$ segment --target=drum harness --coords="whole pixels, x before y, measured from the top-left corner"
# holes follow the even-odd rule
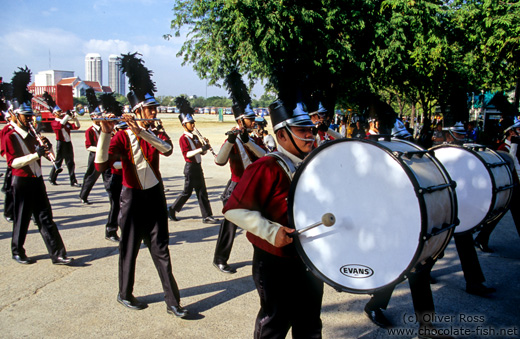
[[[279,151],[275,151],[275,152],[268,153],[267,156],[270,156],[275,158],[277,162],[280,166],[286,173],[290,180],[291,181],[297,169],[294,165],[292,161],[285,155]]]

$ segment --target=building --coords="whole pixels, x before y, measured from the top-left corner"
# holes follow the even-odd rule
[[[118,93],[125,96],[125,80],[126,78],[120,68],[121,58],[120,56],[113,54],[109,55],[108,68],[108,77],[109,79],[108,84],[110,88],[115,92],[113,93]]]
[[[95,81],[102,85],[102,60],[100,54],[96,53],[88,53],[85,58],[85,77],[86,81]]]
[[[75,72],[71,71],[49,70],[38,72],[35,76],[34,86],[54,86],[58,84],[62,79],[69,78],[73,78]]]

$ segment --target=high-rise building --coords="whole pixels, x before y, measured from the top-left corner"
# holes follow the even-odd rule
[[[96,81],[102,84],[102,62],[100,54],[96,53],[88,53],[85,58],[85,75],[86,81]]]
[[[121,58],[120,56],[113,54],[109,56],[108,67],[108,74],[109,82],[108,84],[114,93],[118,93],[125,96],[125,80],[126,78],[120,68]]]

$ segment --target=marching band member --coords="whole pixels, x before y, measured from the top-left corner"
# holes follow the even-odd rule
[[[247,167],[223,210],[226,219],[247,231],[247,237],[253,245],[253,278],[260,297],[260,310],[256,320],[254,338],[285,338],[292,325],[292,337],[321,338],[322,323],[320,317],[323,291],[323,283],[307,270],[304,263],[299,257],[293,244],[293,239],[288,235],[295,230],[288,227],[287,200],[292,174],[297,166],[301,164],[305,156],[312,151],[315,139],[313,132],[314,126],[302,103],[295,100],[282,102],[280,99],[269,106],[272,121],[278,144],[278,151],[261,158]]]
[[[51,96],[46,91],[44,98],[56,119],[50,123],[56,136],[57,145],[56,152],[56,160],[55,162],[58,168],[60,168],[64,159],[69,173],[70,183],[71,187],[82,187],[76,180],[73,146],[71,139],[71,130],[77,130],[81,127],[79,121],[76,116],[73,118],[69,111],[63,115],[62,109],[59,106],[55,104]],[[53,167],[50,172],[49,177],[49,182],[53,185],[57,185],[57,179],[58,173],[55,167]]]
[[[503,152],[507,153],[512,160],[513,164],[512,169],[514,186],[509,208],[518,233],[520,236],[520,188],[519,184],[520,180],[520,165],[518,155],[518,145],[520,142],[520,122],[515,118],[516,122],[511,119],[504,119],[503,125],[506,127],[504,131],[505,137],[504,141],[498,146],[497,150],[499,154]],[[493,253],[494,251],[488,246],[490,235],[500,220],[501,218],[495,220],[485,224],[476,237],[474,241],[475,246],[484,252]]]
[[[266,154],[266,150],[262,148],[262,139],[248,134],[253,130],[255,123],[255,114],[250,105],[251,101],[246,88],[238,72],[234,71],[226,78],[226,83],[234,103],[232,109],[237,125],[228,133],[228,137],[220,149],[219,153],[215,159],[215,163],[220,166],[226,165],[229,161],[231,172],[231,176],[221,197],[224,206],[239,181],[245,169],[255,161]],[[225,218],[221,224],[216,244],[213,265],[223,273],[234,273],[237,271],[228,265],[228,261],[235,237],[237,226]]]
[[[322,102],[318,102],[317,107],[310,112],[309,115],[312,121],[315,125],[318,132],[316,136],[316,143],[315,147],[317,147],[328,141],[340,139],[344,137],[339,133],[330,128],[331,123],[328,114],[328,110],[323,106]]]
[[[4,142],[4,138],[16,125],[16,117],[11,113],[12,109],[8,103],[6,97],[4,97],[6,91],[2,90],[2,94],[0,100],[1,109],[2,113],[6,118],[7,124],[0,131],[0,155],[5,158]],[[11,185],[12,177],[12,171],[11,167],[7,166],[6,172],[4,176],[4,182],[2,187],[2,191],[5,195],[4,202],[4,210],[3,214],[6,221],[11,222],[13,221],[13,201]],[[7,84],[3,83],[2,82],[2,88]]]
[[[15,96],[14,109],[17,123],[13,130],[6,135],[4,144],[7,162],[12,169],[12,188],[14,204],[12,246],[12,258],[20,264],[33,264],[34,260],[26,256],[24,245],[31,217],[34,216],[36,224],[41,234],[53,263],[59,265],[69,265],[73,259],[67,257],[65,247],[57,227],[53,220],[52,211],[42,175],[40,158],[48,154],[50,147],[40,146],[35,136],[30,133],[30,127],[34,114],[31,108],[31,102],[32,94],[28,92],[27,87],[30,81],[31,74],[29,70],[20,68],[20,72],[15,72],[12,82]],[[46,138],[42,138],[42,142],[48,145],[50,144]]]
[[[174,203],[168,208],[169,218],[174,221],[178,221],[176,213],[180,212],[182,208],[192,194],[193,190],[195,190],[202,216],[202,223],[215,224],[220,222],[214,218],[209,200],[205,181],[201,163],[201,155],[205,155],[211,148],[208,142],[203,145],[201,140],[197,136],[192,133],[195,131],[195,121],[192,116],[193,110],[188,100],[181,96],[176,98],[176,106],[180,109],[179,119],[184,129],[184,131],[179,140],[180,148],[186,163],[184,169],[185,182],[183,191]]]
[[[123,176],[123,187],[121,192],[119,224],[121,228],[121,239],[119,243],[119,292],[116,300],[124,306],[134,310],[141,310],[148,307],[133,296],[133,290],[136,260],[142,241],[148,247],[162,283],[168,313],[184,318],[189,312],[180,305],[180,293],[172,272],[172,268],[168,246],[169,237],[166,200],[162,180],[159,169],[159,155],[168,156],[172,154],[173,148],[170,138],[164,133],[156,134],[150,131],[151,121],[135,121],[132,115],[123,115],[129,128],[118,132],[112,137],[115,121],[101,121],[101,132],[97,147],[95,163],[97,171],[103,171],[117,161],[121,161]],[[143,65],[143,61],[134,54],[122,55],[121,69],[128,76],[131,90],[127,96],[137,118],[146,119],[155,119],[159,102],[154,98],[155,84],[151,79],[143,78],[143,74],[149,77],[150,71]]]
[[[107,190],[110,202],[110,208],[106,228],[106,239],[115,242],[121,241],[117,233],[119,225],[118,219],[120,208],[120,200],[123,183],[122,185],[123,180],[122,165],[121,161],[115,161],[110,168],[111,174],[108,188]],[[114,126],[116,132],[122,130],[126,130],[128,127],[127,123],[123,121]]]
[[[85,132],[85,147],[89,153],[87,167],[83,180],[83,184],[79,196],[80,199],[83,204],[90,205],[91,203],[88,199],[89,194],[100,175],[102,175],[105,188],[108,189],[111,174],[109,169],[108,169],[102,173],[96,171],[94,162],[100,130],[101,130],[100,121],[96,120],[92,120],[93,125],[88,128]],[[96,96],[93,89],[90,86],[86,91],[86,95],[89,105],[90,119],[98,118],[101,114]],[[114,236],[106,234],[106,238],[109,239]]]

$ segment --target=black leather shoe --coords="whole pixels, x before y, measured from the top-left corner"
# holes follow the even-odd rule
[[[223,273],[229,274],[233,274],[236,273],[236,270],[231,267],[227,264],[221,264],[213,263],[214,266]]]
[[[93,204],[89,201],[87,200],[89,199],[84,199],[80,197],[81,198],[79,198],[82,204],[86,205],[90,205]]]
[[[5,220],[8,222],[13,222],[13,218],[10,216],[6,216],[4,215]]]
[[[122,299],[120,295],[121,294],[118,294],[117,299],[118,302],[124,306],[130,309],[135,310],[140,310],[144,309],[148,307],[147,305],[141,302],[134,297],[132,295],[130,298],[126,299]]]
[[[496,292],[496,288],[488,287],[481,283],[477,283],[475,284],[467,284],[466,287],[466,292],[470,294],[484,297],[488,296],[493,293]]]
[[[167,306],[167,313],[172,314],[180,318],[184,318],[185,317],[189,314],[188,310],[179,305],[180,306]]]
[[[58,265],[67,265],[71,264],[74,259],[73,258],[63,257],[57,257],[53,260],[53,264]]]
[[[69,185],[71,185],[71,187],[82,187],[80,186],[82,185],[77,182],[73,182]]]
[[[51,185],[56,186],[58,185],[56,181],[51,179],[48,180]]]
[[[365,306],[365,307],[364,311],[367,317],[376,325],[382,328],[392,328],[393,326],[391,322],[386,318],[381,308],[374,309],[370,309]]]
[[[120,239],[117,234],[107,234],[105,237],[105,239],[113,242],[120,242]]]
[[[203,218],[203,223],[208,224],[218,224],[221,222],[219,221],[212,216],[207,216],[209,217]]]
[[[176,216],[176,211],[172,209],[169,209],[168,212],[169,219],[173,221],[179,221],[179,220]]]
[[[12,258],[14,260],[20,264],[29,265],[29,264],[33,264],[35,261],[28,257],[24,255],[13,255]]]
[[[475,247],[479,248],[482,252],[489,253],[494,253],[494,250],[493,250],[487,246],[489,245],[479,242],[476,238],[474,241]]]

